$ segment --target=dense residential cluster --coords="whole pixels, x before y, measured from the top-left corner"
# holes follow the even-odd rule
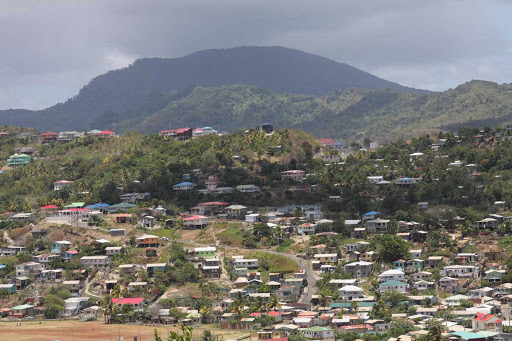
[[[433,340],[510,340],[510,314],[512,299],[512,211],[512,159],[510,155],[512,127],[479,130],[469,129],[389,143],[365,141],[362,146],[329,139],[316,140],[301,132],[275,130],[269,122],[259,127],[231,134],[221,133],[210,127],[163,130],[158,134],[117,136],[111,131],[44,133],[7,131],[0,134],[1,155],[8,155],[0,175],[1,204],[0,275],[0,317],[7,319],[33,318],[50,319],[61,318],[103,319],[110,323],[137,322],[197,326],[208,324],[217,335],[224,330],[238,330],[260,340]]]

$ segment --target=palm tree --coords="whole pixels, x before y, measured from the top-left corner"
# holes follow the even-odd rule
[[[116,307],[114,303],[112,302],[112,298],[110,295],[105,297],[101,303],[101,305],[102,313],[106,321],[110,324],[112,320],[116,313]]]
[[[429,327],[428,329],[429,331],[426,337],[426,341],[442,341],[446,340],[446,337],[442,335],[444,327],[443,326],[442,322],[438,320],[430,319],[428,322]]]
[[[274,311],[281,308],[281,305],[276,295],[271,295],[268,302],[267,301],[266,307],[268,311]]]

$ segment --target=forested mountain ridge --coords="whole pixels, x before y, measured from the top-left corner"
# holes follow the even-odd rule
[[[147,58],[138,60],[128,67],[108,72],[95,78],[80,90],[79,94],[65,102],[40,111],[20,110],[6,110],[0,111],[1,124],[28,126],[43,130],[85,130],[95,128],[100,124],[114,123],[135,116],[149,114],[143,110],[156,105],[152,113],[162,108],[172,100],[197,86],[212,87],[237,84],[252,85],[271,89],[276,91],[305,94],[324,95],[335,89],[345,89],[351,87],[374,89],[387,88],[403,92],[419,92],[423,91],[406,87],[384,80],[346,64],[296,50],[280,47],[240,47],[236,48],[200,51],[181,58]]]
[[[379,138],[391,140],[404,136],[409,136],[429,130],[456,130],[462,126],[477,127],[487,125],[502,125],[512,122],[512,86],[507,84],[501,85],[491,82],[473,81],[442,93],[419,94],[411,93],[404,94],[389,90],[376,90],[358,89],[336,90],[325,96],[301,95],[277,92],[266,89],[238,85],[213,88],[197,87],[186,96],[170,103],[167,107],[141,121],[139,117],[112,126],[118,130],[133,129],[145,132],[152,132],[169,127],[190,126],[213,126],[222,130],[233,131],[242,127],[254,126],[270,120],[278,127],[286,127],[302,129],[318,137],[334,137],[350,139],[360,139],[366,137]]]

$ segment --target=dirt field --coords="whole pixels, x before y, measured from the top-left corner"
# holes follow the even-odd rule
[[[138,341],[144,341],[153,340],[154,332],[155,328],[159,331],[160,336],[166,336],[168,330],[166,326],[157,327],[149,326],[121,325],[109,325],[99,322],[55,321],[31,322],[22,321],[21,326],[17,326],[17,322],[0,322],[0,341],[50,341],[54,340],[69,341],[116,341],[121,340],[128,341],[133,341],[135,336],[139,336]],[[194,335],[200,335],[206,328],[212,331],[215,335],[219,334],[223,335],[223,340],[233,339],[246,333],[238,331],[230,331],[216,330],[209,327],[201,327],[194,330]],[[170,329],[174,327],[171,324]]]

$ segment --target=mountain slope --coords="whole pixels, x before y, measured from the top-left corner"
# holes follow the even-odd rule
[[[95,78],[74,97],[65,102],[41,111],[18,111],[8,110],[0,111],[0,119],[6,124],[30,126],[43,130],[88,129],[135,116],[141,116],[140,109],[153,101],[149,98],[172,92],[177,96],[196,86],[216,86],[242,84],[263,87],[283,92],[320,95],[324,95],[335,89],[345,89],[351,87],[374,89],[388,88],[401,92],[422,92],[417,90],[384,80],[346,64],[296,50],[279,47],[240,47],[236,48],[200,51],[181,58],[167,59],[161,58],[139,59],[127,68],[108,72]],[[158,109],[165,107],[162,101]]]
[[[239,85],[211,88],[197,87],[185,97],[172,102],[165,108],[141,121],[140,118],[125,121],[113,126],[118,130],[133,129],[145,132],[152,132],[169,127],[192,126],[212,126],[222,130],[233,131],[237,129],[258,125],[266,121],[271,121],[278,127],[300,128],[319,137],[331,137],[360,139],[366,136],[390,140],[432,129],[442,129],[453,130],[463,126],[481,127],[487,124],[494,125],[503,125],[512,122],[512,86],[507,84],[501,85],[491,82],[473,81],[442,93],[419,94],[411,93],[401,93],[390,90],[377,90],[357,89],[337,90],[325,96],[301,95],[277,92],[261,88]]]

